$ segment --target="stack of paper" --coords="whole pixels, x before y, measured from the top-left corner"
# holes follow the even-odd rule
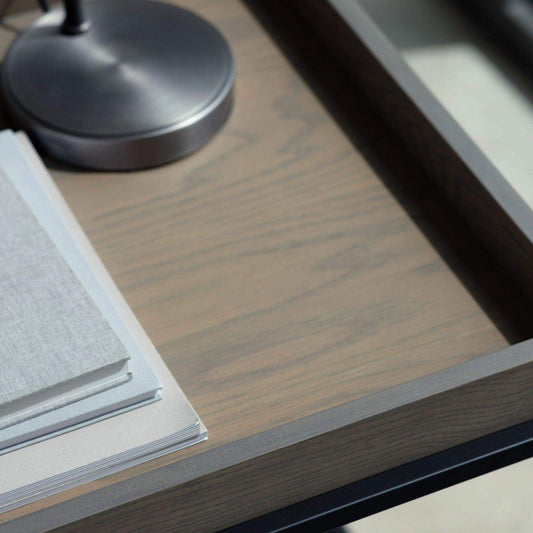
[[[10,476],[0,476],[0,511],[4,511],[189,445],[206,438],[206,430],[113,283],[26,137],[7,131],[0,133],[0,256],[3,266],[0,276],[0,457],[0,472],[10,472]]]

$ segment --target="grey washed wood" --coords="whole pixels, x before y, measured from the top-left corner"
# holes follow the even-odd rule
[[[490,432],[533,416],[531,344],[507,347],[531,335],[528,307],[517,289],[458,217],[450,217],[449,207],[410,156],[399,145],[361,97],[311,38],[298,33],[300,22],[281,15],[271,36],[265,31],[267,14],[286,2],[266,2],[263,26],[245,4],[232,0],[180,1],[217,24],[228,38],[237,60],[236,104],[226,127],[206,148],[175,164],[137,173],[84,173],[50,164],[57,183],[125,297],[209,429],[210,441],[2,516],[7,531],[26,531],[37,522],[43,529],[65,524],[64,531],[187,531],[194,516],[194,531],[213,531]]]

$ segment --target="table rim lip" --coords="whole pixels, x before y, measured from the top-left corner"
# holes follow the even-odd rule
[[[325,4],[349,29],[354,34],[358,36],[367,48],[397,85],[400,91],[407,96],[436,131],[448,144],[451,149],[461,160],[529,241],[533,243],[533,211],[476,144],[414,72],[404,59],[394,44],[390,41],[368,13],[360,5],[357,0],[349,2],[342,0],[325,0]]]
[[[38,521],[41,527],[52,529],[183,484],[277,451],[307,440],[322,436],[390,411],[439,394],[533,363],[533,338],[495,352],[423,376],[305,417],[180,460],[116,483],[111,484],[0,524],[0,531],[19,533],[31,530],[30,525]]]

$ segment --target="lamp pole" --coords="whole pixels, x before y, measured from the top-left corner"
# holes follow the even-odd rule
[[[65,9],[65,18],[62,27],[62,32],[71,35],[75,35],[83,33],[89,29],[90,23],[86,16],[82,0],[63,0]]]

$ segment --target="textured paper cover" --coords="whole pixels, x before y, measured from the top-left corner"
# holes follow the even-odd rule
[[[0,404],[5,404],[92,372],[129,357],[124,346],[107,322],[54,244],[6,176],[0,173]]]

